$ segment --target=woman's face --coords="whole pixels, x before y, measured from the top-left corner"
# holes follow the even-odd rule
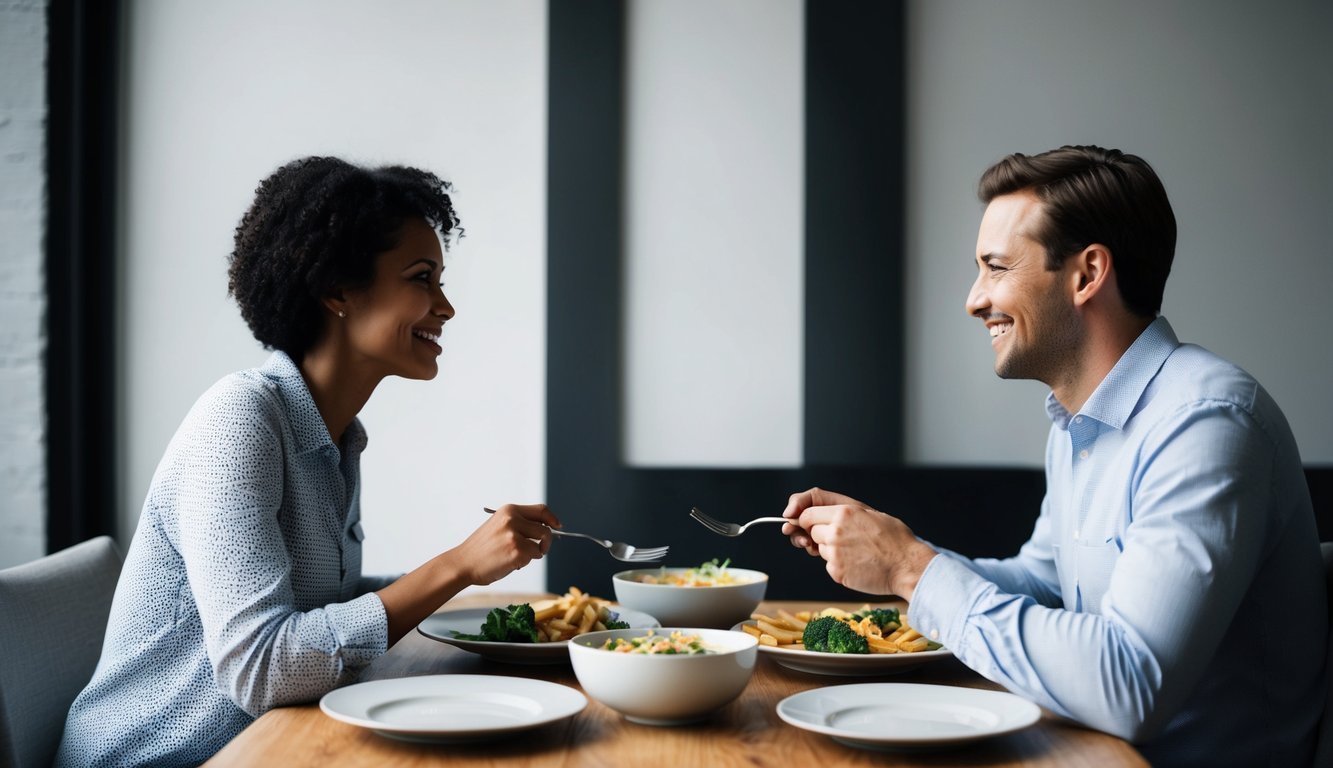
[[[436,232],[422,219],[408,219],[400,231],[397,246],[377,256],[372,284],[366,287],[345,292],[345,317],[333,317],[330,322],[346,324],[346,332],[356,362],[381,376],[394,375],[415,379],[433,379],[438,371],[437,357],[441,354],[440,337],[444,322],[454,316],[455,311],[443,293],[441,248]]]

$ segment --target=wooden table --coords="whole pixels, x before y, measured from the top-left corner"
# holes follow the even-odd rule
[[[953,659],[933,662],[896,676],[848,679],[789,671],[761,654],[752,680],[740,697],[705,722],[686,726],[656,727],[633,724],[592,698],[582,712],[569,720],[491,742],[471,744],[420,744],[395,740],[328,718],[316,704],[275,709],[262,716],[206,764],[215,768],[231,766],[362,766],[380,768],[435,765],[568,767],[673,766],[885,766],[1147,766],[1142,757],[1125,741],[1046,715],[1032,728],[960,748],[928,752],[871,752],[845,746],[829,738],[787,725],[776,716],[776,703],[791,694],[826,685],[881,681],[913,682],[1000,689]],[[368,668],[362,680],[454,673],[520,676],[551,681],[581,689],[569,665],[527,667],[496,663],[412,632]],[[545,596],[481,594],[453,600],[445,608],[489,606],[532,601]],[[774,601],[761,604],[761,612],[823,608],[828,604]]]

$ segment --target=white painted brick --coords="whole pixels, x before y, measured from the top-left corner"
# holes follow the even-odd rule
[[[45,185],[44,167],[46,104],[45,80],[46,0],[0,0],[0,404],[0,524],[0,569],[41,557],[45,552],[45,507],[46,501],[44,385],[41,365],[44,340],[43,250]]]

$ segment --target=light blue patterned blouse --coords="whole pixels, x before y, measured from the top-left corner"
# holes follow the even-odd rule
[[[275,706],[311,701],[354,678],[358,671],[386,650],[388,621],[375,591],[389,580],[362,578],[358,461],[367,439],[358,420],[345,431],[342,451],[333,443],[296,364],[283,352],[275,352],[263,366],[226,377],[200,397],[174,436],[154,476],[115,594],[101,657],[94,676],[69,713],[56,765],[195,765],[209,758],[257,717]]]
[[[946,644],[967,666],[1059,714],[1132,740],[1154,766],[1289,766],[1310,764],[1327,685],[1324,668],[1328,629],[1322,563],[1312,507],[1297,447],[1285,418],[1267,392],[1243,370],[1194,345],[1180,344],[1164,317],[1143,332],[1076,415],[1048,397],[1047,410],[1053,421],[1046,454],[1047,494],[1031,538],[1014,559],[969,561],[951,553],[932,559],[914,591],[910,624]]]

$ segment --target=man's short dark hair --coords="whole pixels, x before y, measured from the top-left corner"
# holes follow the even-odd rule
[[[450,236],[462,234],[449,194],[450,186],[430,172],[403,166],[363,168],[334,157],[306,157],[283,165],[259,184],[254,200],[236,228],[234,248],[229,260],[229,289],[256,339],[269,348],[280,349],[299,362],[318,339],[328,315],[321,300],[341,290],[365,287],[373,280],[376,256],[396,246],[400,230],[409,218],[425,220],[449,246]]]
[[[1044,220],[1032,234],[1046,249],[1048,270],[1059,269],[1064,260],[1096,242],[1107,247],[1112,255],[1119,291],[1128,309],[1141,316],[1154,317],[1160,312],[1165,285],[1173,260],[1176,237],[1176,221],[1162,183],[1147,162],[1137,156],[1095,146],[1066,146],[1033,156],[1014,153],[984,171],[977,192],[982,201],[989,204],[995,197],[1030,190],[1043,203]]]

